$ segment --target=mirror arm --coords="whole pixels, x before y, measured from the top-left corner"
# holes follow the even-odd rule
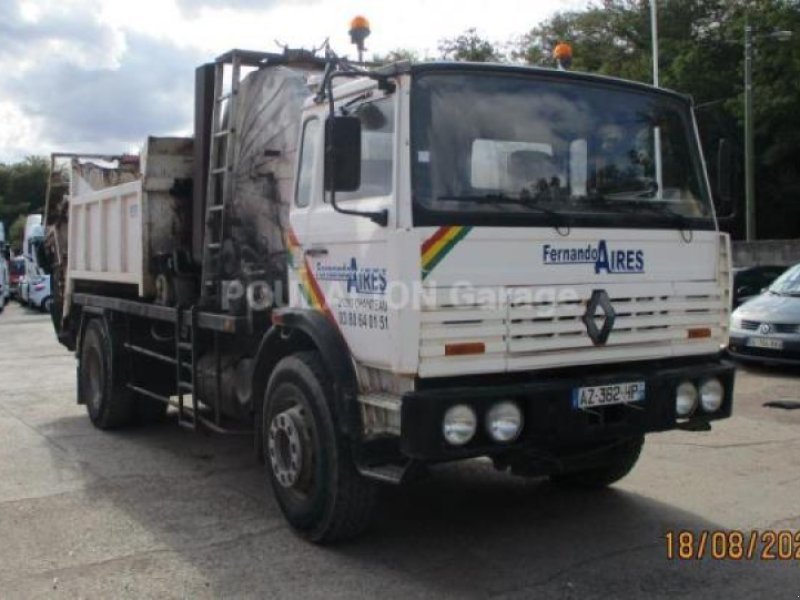
[[[388,225],[389,210],[385,208],[379,211],[361,211],[343,208],[338,205],[336,201],[336,192],[334,186],[331,185],[329,200],[332,207],[335,211],[343,214],[368,218],[373,222],[383,227]],[[332,82],[335,77],[349,77],[365,75],[370,76],[369,72],[352,71],[344,72],[328,72],[326,66],[326,75],[322,89],[327,88],[327,95],[329,106],[329,118],[335,118],[335,104],[332,89]],[[330,170],[330,159],[331,155],[330,148],[326,148],[326,177]],[[385,76],[377,79],[387,79]]]

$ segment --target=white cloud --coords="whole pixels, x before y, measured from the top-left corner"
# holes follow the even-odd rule
[[[64,150],[118,152],[141,142],[148,135],[191,130],[192,91],[194,67],[233,47],[274,51],[276,39],[293,47],[315,47],[328,37],[339,54],[354,54],[347,32],[350,19],[358,13],[369,17],[373,34],[367,41],[368,52],[382,53],[397,48],[412,48],[424,55],[436,55],[439,39],[455,36],[471,26],[492,40],[506,41],[525,32],[554,11],[584,4],[586,0],[561,2],[537,2],[529,0],[496,0],[492,3],[458,0],[371,0],[189,0],[14,0],[0,1],[0,160],[15,160],[27,154]]]

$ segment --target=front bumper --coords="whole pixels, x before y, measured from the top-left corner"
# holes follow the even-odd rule
[[[783,336],[775,339],[781,339],[784,348],[778,350],[755,348],[747,345],[749,337],[762,337],[755,333],[751,335],[735,333],[731,333],[728,351],[731,356],[741,360],[754,361],[771,364],[800,365],[800,336]]]
[[[573,371],[547,377],[531,374],[529,381],[508,384],[476,385],[460,385],[457,380],[450,386],[412,392],[405,395],[402,402],[401,451],[407,457],[423,460],[442,460],[506,454],[517,450],[536,449],[553,450],[604,442],[645,433],[675,429],[703,429],[710,421],[729,417],[731,413],[735,366],[717,357],[712,357],[690,363],[646,363],[584,375]],[[722,408],[711,414],[704,413],[699,407],[690,419],[678,419],[675,410],[675,387],[686,379],[696,383],[710,376],[718,377],[726,390]],[[580,387],[621,383],[630,381],[646,381],[646,400],[634,404],[605,406],[586,411],[573,408],[572,390]],[[485,431],[484,418],[490,406],[502,399],[516,401],[522,410],[525,424],[519,438],[513,444],[501,444],[493,441]],[[469,443],[460,448],[446,444],[442,434],[442,422],[447,409],[456,404],[468,404],[475,410],[479,421],[477,433]]]

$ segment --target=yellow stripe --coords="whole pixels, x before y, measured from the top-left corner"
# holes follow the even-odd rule
[[[432,246],[428,250],[422,257],[423,266],[428,265],[442,249],[445,246],[463,230],[463,226],[454,226],[449,228],[446,234]]]

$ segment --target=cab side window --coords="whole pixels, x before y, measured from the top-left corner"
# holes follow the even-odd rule
[[[317,118],[307,121],[304,125],[300,151],[299,169],[295,195],[295,205],[300,208],[307,207],[311,202],[314,186],[316,166],[320,143],[320,122]]]
[[[361,184],[358,190],[351,192],[340,192],[336,194],[337,201],[343,201],[386,196],[392,193],[394,168],[394,137],[395,125],[394,120],[395,102],[393,96],[375,101],[363,103],[353,110],[352,114],[360,119],[362,127],[361,140],[362,149],[361,166]]]

